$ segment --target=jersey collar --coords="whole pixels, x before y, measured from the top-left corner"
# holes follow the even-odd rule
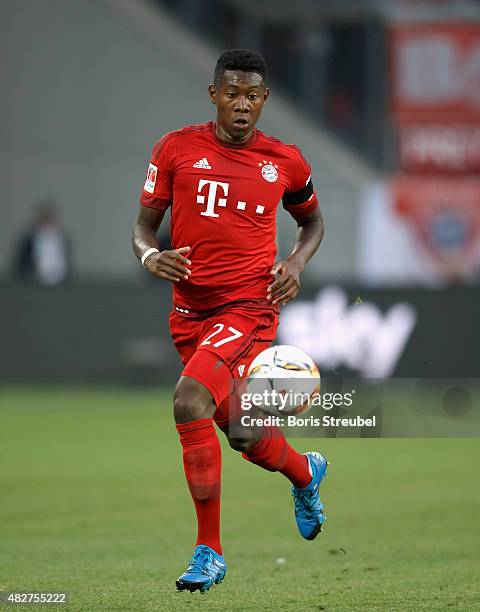
[[[219,139],[216,133],[216,123],[212,121],[210,124],[210,130],[213,138],[218,145],[225,148],[232,149],[241,149],[248,148],[256,143],[258,136],[258,130],[254,127],[253,133],[250,139],[243,143],[237,144],[231,143],[227,143]]]

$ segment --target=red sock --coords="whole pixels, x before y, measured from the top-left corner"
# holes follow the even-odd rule
[[[221,447],[211,418],[205,418],[194,421],[176,425],[183,449],[183,455],[184,469],[189,489],[196,509],[198,528],[196,545],[203,544],[209,546],[221,555],[222,551],[220,540],[220,501],[221,479]]]
[[[302,488],[306,487],[312,480],[312,475],[310,474],[307,457],[299,453],[291,446],[288,444],[282,431],[276,427],[264,427],[264,433],[262,437],[256,445],[247,451],[243,453],[243,457],[253,463],[269,471],[279,471],[289,479],[295,487]]]

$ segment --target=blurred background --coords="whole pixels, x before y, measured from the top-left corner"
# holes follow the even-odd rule
[[[308,350],[322,368],[365,377],[475,377],[478,373],[480,281],[480,3],[472,0],[323,0],[89,0],[3,0],[0,4],[2,101],[0,155],[2,221],[0,227],[1,382],[173,383],[181,367],[168,337],[167,318],[171,303],[169,286],[148,276],[130,250],[130,234],[152,145],[165,132],[214,118],[206,91],[220,49],[246,46],[265,54],[273,94],[258,127],[300,147],[311,165],[326,225],[325,242],[304,273],[301,297],[285,309],[278,340]],[[295,224],[282,210],[278,215],[279,253],[286,254],[293,244]],[[168,242],[168,226],[160,237]]]

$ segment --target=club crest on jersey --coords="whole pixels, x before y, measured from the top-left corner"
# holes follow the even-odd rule
[[[272,183],[278,181],[278,166],[271,161],[263,160],[258,164],[261,168],[261,173],[263,178],[268,182]]]
[[[156,185],[157,172],[158,168],[154,164],[150,163],[148,168],[147,175],[144,187],[144,190],[150,193],[154,193],[155,183]]]

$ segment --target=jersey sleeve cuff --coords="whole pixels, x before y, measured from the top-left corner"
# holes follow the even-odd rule
[[[315,211],[318,207],[318,200],[316,194],[314,193],[312,198],[301,204],[289,205],[283,205],[285,209],[289,212],[294,219],[301,219],[307,215]]]
[[[140,204],[147,207],[165,211],[170,205],[170,199],[167,197],[164,198],[160,197],[149,196],[142,192],[140,199]]]

